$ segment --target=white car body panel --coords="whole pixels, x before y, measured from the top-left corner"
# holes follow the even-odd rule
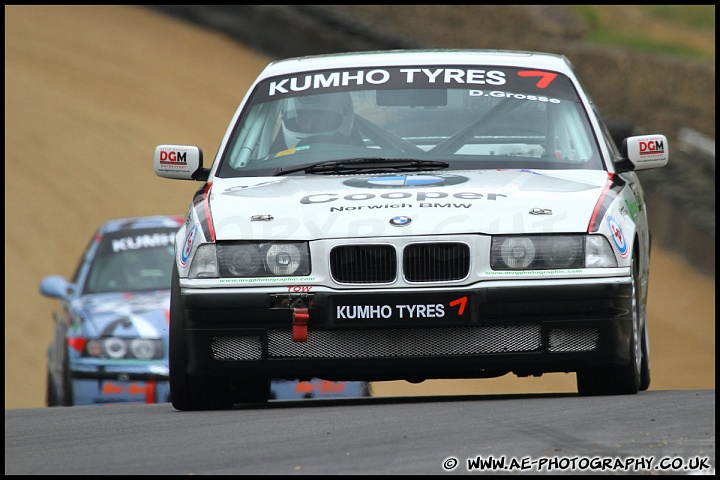
[[[585,178],[573,180],[571,175],[558,175],[554,172],[481,171],[477,172],[443,172],[422,177],[446,177],[467,178],[467,182],[452,186],[406,189],[349,188],[343,184],[349,177],[329,176],[307,178],[287,177],[247,179],[246,186],[236,180],[217,179],[213,185],[210,200],[218,240],[243,239],[270,240],[310,240],[318,238],[350,238],[367,236],[386,237],[390,236],[461,234],[473,233],[492,234],[572,232],[585,232],[592,212],[607,181],[606,172],[583,173]],[[401,182],[404,175],[375,175],[352,178],[378,183],[384,179]],[[413,219],[411,224],[401,228],[390,225],[389,220],[396,215],[405,215]],[[251,221],[252,215],[273,215],[272,222]],[[533,209],[545,209],[553,213],[543,215],[533,214]]]

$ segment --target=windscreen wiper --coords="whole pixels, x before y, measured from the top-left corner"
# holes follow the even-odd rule
[[[357,158],[353,159],[336,160],[313,163],[288,169],[278,169],[273,176],[280,176],[301,171],[314,174],[331,173],[356,173],[362,171],[377,173],[402,172],[424,170],[441,170],[449,167],[449,163],[442,161],[388,158]]]

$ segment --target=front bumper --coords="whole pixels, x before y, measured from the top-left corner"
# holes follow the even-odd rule
[[[165,380],[141,380],[76,378],[72,380],[73,402],[74,406],[138,403],[165,403],[170,401],[169,381]]]
[[[72,370],[73,405],[90,405],[132,403],[164,403],[170,401],[168,368],[166,364],[150,365],[145,366],[104,364],[96,360],[85,359],[74,362]]]
[[[292,381],[276,380],[271,383],[271,399],[280,400],[325,399],[356,398],[370,397],[369,383],[365,382],[334,382],[322,379],[313,379],[308,381]]]
[[[402,380],[419,381],[435,378],[476,378],[497,376],[510,372],[523,376],[554,372],[571,372],[594,366],[626,364],[629,360],[632,325],[632,285],[629,278],[613,278],[578,283],[538,282],[532,285],[506,282],[480,288],[391,290],[387,291],[320,291],[307,294],[247,293],[238,289],[206,290],[184,289],[180,300],[185,308],[189,374],[299,379],[316,377],[328,380],[354,380],[373,381]],[[459,316],[457,300],[464,299],[466,311]],[[297,311],[308,314],[303,322]]]

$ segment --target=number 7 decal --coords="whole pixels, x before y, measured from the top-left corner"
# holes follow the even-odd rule
[[[530,71],[519,71],[518,74],[521,77],[541,77],[535,85],[539,88],[545,88],[557,77],[556,73],[545,72],[541,71],[532,70]]]
[[[462,316],[464,312],[467,303],[468,297],[461,297],[461,298],[454,300],[449,303],[449,305],[454,307],[455,306],[459,305],[459,307],[458,314]]]

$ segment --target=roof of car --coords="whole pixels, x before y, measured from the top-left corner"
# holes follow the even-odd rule
[[[466,49],[422,49],[418,50],[398,50],[340,53],[300,57],[278,60],[270,63],[262,73],[261,78],[303,71],[308,71],[332,68],[365,67],[386,67],[410,64],[415,65],[431,64],[462,65],[486,65],[545,69],[572,75],[573,67],[565,56],[551,53],[523,51]]]
[[[136,229],[151,228],[163,228],[161,227],[177,228],[181,225],[184,219],[182,215],[152,215],[150,216],[145,216],[122,218],[108,220],[101,225],[98,233],[105,233]]]

